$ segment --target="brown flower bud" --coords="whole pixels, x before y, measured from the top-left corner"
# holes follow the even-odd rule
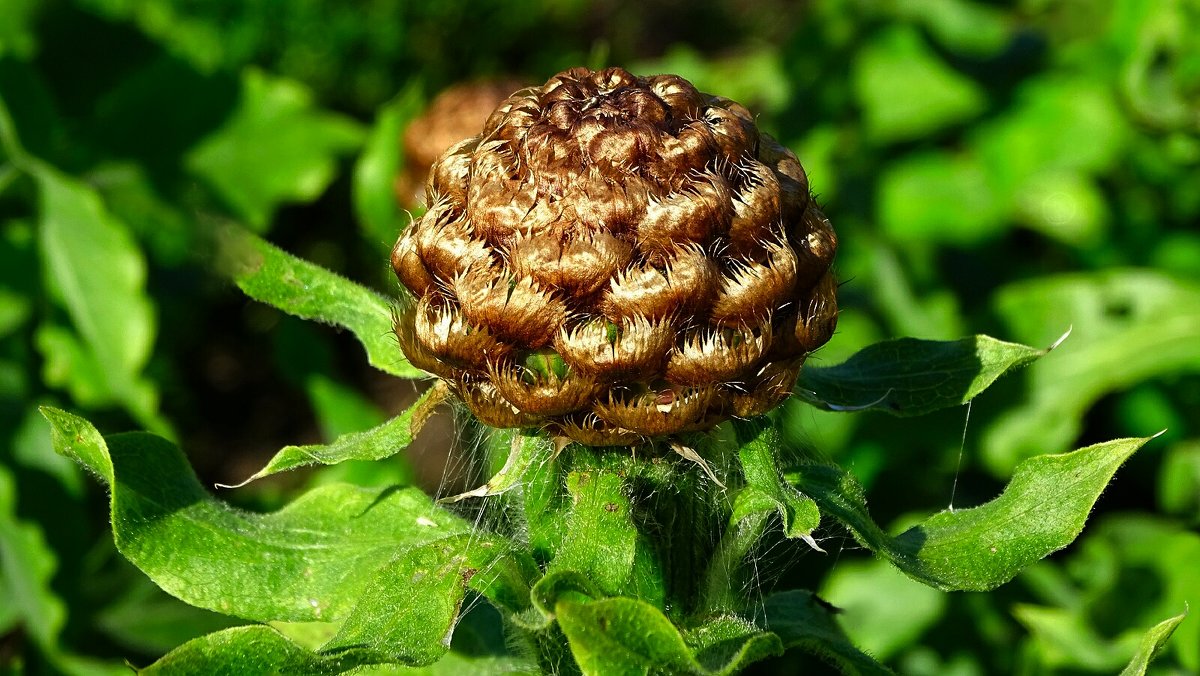
[[[498,105],[508,97],[510,93],[528,83],[509,78],[498,80],[487,80],[457,84],[438,94],[430,103],[427,110],[407,127],[402,139],[404,170],[396,180],[395,189],[400,202],[407,207],[420,204],[426,177],[435,161],[451,146],[469,137],[477,135],[482,126]],[[453,172],[461,168],[443,164],[440,170]]]
[[[836,235],[810,196],[807,178],[795,155],[756,128],[752,115],[736,102],[702,93],[678,76],[637,77],[617,68],[596,72],[578,68],[553,76],[544,86],[516,91],[491,114],[478,137],[453,145],[432,167],[425,191],[430,210],[400,237],[391,259],[400,282],[416,297],[396,318],[401,347],[412,363],[444,379],[479,419],[494,426],[538,426],[588,445],[613,445],[708,428],[730,417],[762,415],[789,395],[805,357],[829,340],[837,321],[836,282],[830,269],[837,245]]]

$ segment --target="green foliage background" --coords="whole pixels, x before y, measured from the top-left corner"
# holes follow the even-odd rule
[[[242,480],[279,446],[320,441],[376,424],[413,394],[371,372],[353,338],[248,302],[218,268],[214,231],[226,223],[243,224],[291,251],[391,295],[385,252],[408,218],[391,199],[400,131],[438,89],[464,79],[513,74],[537,81],[572,65],[622,65],[639,73],[676,72],[759,113],[761,124],[797,152],[842,240],[837,266],[843,279],[839,333],[818,357],[831,365],[883,337],[950,339],[975,332],[1042,346],[1074,327],[1063,346],[965,407],[918,419],[824,413],[795,400],[786,405],[789,435],[849,467],[867,489],[874,515],[918,514],[990,500],[1020,460],[1113,438],[1167,432],[1136,455],[1104,496],[1079,542],[990,594],[944,593],[919,585],[858,549],[843,531],[818,531],[826,555],[764,556],[764,569],[784,587],[808,586],[836,605],[852,639],[904,674],[1113,673],[1129,660],[1146,629],[1200,600],[1200,259],[1200,7],[1196,0],[928,0],[769,2],[467,2],[220,0],[5,0],[0,11],[0,668],[39,673],[124,673],[123,659],[145,665],[183,641],[232,622],[170,599],[116,554],[109,535],[105,494],[53,450],[38,403],[81,411],[106,431],[146,428],[179,441],[208,482]],[[351,463],[221,496],[247,506],[271,509],[306,483],[349,480],[378,485],[428,476],[419,458],[369,468]],[[1151,673],[1200,672],[1200,621],[1184,620]],[[755,667],[769,674],[810,668],[790,657]],[[484,628],[476,638],[480,652],[497,648]]]

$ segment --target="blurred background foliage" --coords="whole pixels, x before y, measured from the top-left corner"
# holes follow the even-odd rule
[[[991,594],[947,594],[923,587],[866,555],[842,531],[823,531],[828,554],[762,552],[766,583],[813,588],[838,606],[853,638],[906,674],[1112,673],[1128,660],[1142,631],[1200,596],[1200,0],[771,0],[767,2],[403,0],[2,0],[0,18],[0,673],[126,673],[122,660],[144,665],[177,643],[236,621],[192,608],[167,597],[115,553],[100,489],[53,452],[35,405],[49,403],[83,412],[107,432],[144,427],[180,441],[206,482],[242,480],[283,444],[319,441],[378,423],[414,397],[417,387],[372,372],[349,336],[300,322],[244,299],[219,272],[212,228],[238,222],[296,253],[391,294],[386,254],[408,216],[393,199],[393,181],[403,161],[398,137],[438,90],[465,80],[511,76],[539,82],[564,67],[622,65],[638,73],[675,72],[757,111],[762,126],[796,150],[841,238],[842,311],[838,335],[817,357],[832,364],[876,339],[905,335],[942,339],[978,332],[1042,346],[1074,327],[1063,346],[965,408],[921,419],[829,414],[789,402],[783,412],[792,441],[818,448],[860,476],[877,519],[976,504],[996,495],[1017,461],[1110,438],[1166,432],[1124,467],[1078,542]],[[437,491],[451,434],[443,425],[405,460],[344,465],[222,495],[243,507],[271,508],[312,481],[417,482]],[[1153,673],[1200,673],[1200,620],[1186,619]],[[760,673],[797,673],[812,666],[791,657],[762,666]]]

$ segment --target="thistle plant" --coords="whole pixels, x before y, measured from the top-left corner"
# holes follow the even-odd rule
[[[809,450],[784,444],[775,406],[788,396],[846,414],[911,416],[966,403],[1003,375],[1049,352],[981,336],[946,342],[900,339],[869,346],[841,365],[803,365],[833,334],[837,316],[834,232],[814,201],[798,158],[755,127],[753,115],[735,102],[699,92],[680,77],[575,69],[508,97],[477,135],[455,145],[434,164],[426,188],[428,211],[401,233],[390,261],[404,288],[396,304],[239,230],[223,234],[234,278],[246,294],[296,315],[344,326],[360,338],[373,365],[398,377],[439,379],[409,411],[372,430],[339,438],[329,445],[283,448],[253,479],[308,465],[386,457],[404,450],[437,404],[460,401],[473,458],[493,476],[476,490],[436,501],[413,487],[369,489],[334,483],[310,491],[279,512],[255,515],[226,508],[202,487],[172,444],[145,433],[102,436],[88,421],[48,408],[56,450],[82,463],[110,487],[114,535],[120,551],[166,591],[194,605],[247,620],[248,624],[191,640],[146,669],[145,673],[360,673],[403,665],[457,673],[735,673],[756,661],[794,650],[816,655],[847,674],[890,673],[843,635],[833,609],[806,589],[767,592],[754,564],[760,544],[773,539],[820,557],[822,534],[842,531],[916,580],[943,590],[990,590],[1077,537],[1094,502],[1118,468],[1147,439],[1124,439],[1024,462],[1002,494],[981,506],[937,513],[895,537],[874,522],[854,476]],[[462,633],[501,623],[510,653],[475,655],[460,646]],[[1152,628],[1127,673],[1140,673],[1180,619]]]

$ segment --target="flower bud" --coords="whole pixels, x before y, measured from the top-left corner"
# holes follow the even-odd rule
[[[395,273],[416,301],[407,303],[396,323],[402,349],[412,363],[444,379],[479,419],[496,427],[539,427],[589,445],[623,445],[713,426],[729,418],[761,415],[788,397],[805,357],[829,340],[837,320],[836,282],[830,269],[837,237],[810,195],[806,173],[792,152],[756,128],[752,115],[738,103],[700,92],[678,76],[637,77],[617,67],[599,71],[573,69],[554,76],[543,86],[516,91],[491,114],[479,136],[454,145],[433,164],[426,187],[427,212],[401,236],[391,257]]]

